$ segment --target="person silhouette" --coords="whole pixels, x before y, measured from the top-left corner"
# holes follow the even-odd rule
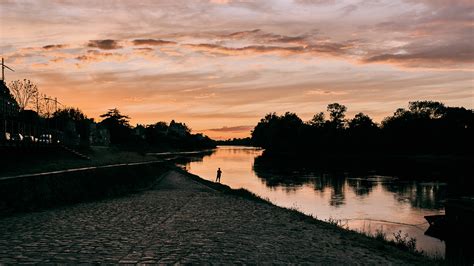
[[[220,168],[218,168],[217,173],[216,182],[219,182],[220,184],[220,180],[221,178],[222,172]]]

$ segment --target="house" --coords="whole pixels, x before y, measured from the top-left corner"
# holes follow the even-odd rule
[[[4,119],[13,117],[17,117],[19,112],[19,108],[18,104],[10,92],[9,88],[8,88],[3,80],[0,80],[0,117],[4,118]]]

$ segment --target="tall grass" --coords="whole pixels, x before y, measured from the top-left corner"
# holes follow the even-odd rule
[[[419,251],[416,247],[417,239],[414,237],[410,237],[408,233],[403,234],[401,230],[397,232],[393,233],[393,239],[391,239],[387,236],[387,232],[384,230],[383,225],[373,231],[372,232],[370,223],[366,228],[365,223],[362,229],[356,230],[356,231],[369,237],[371,237],[379,241],[382,241],[390,244],[402,250],[403,250],[418,254],[423,254],[423,251]]]

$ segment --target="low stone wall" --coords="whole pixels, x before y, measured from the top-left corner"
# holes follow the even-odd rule
[[[38,174],[17,176],[13,177],[0,178],[0,215],[7,215],[16,212],[37,210],[44,208],[69,204],[127,194],[151,187],[163,174],[169,170],[168,165],[163,162],[147,162],[143,163],[136,163],[112,165],[77,169]]]

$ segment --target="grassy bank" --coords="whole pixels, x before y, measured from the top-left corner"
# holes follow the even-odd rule
[[[61,170],[66,169],[85,167],[97,166],[121,163],[128,163],[150,161],[156,160],[156,157],[136,152],[126,151],[113,147],[103,147],[97,146],[80,150],[78,151],[90,158],[90,160],[86,160],[78,157],[70,152],[58,147],[53,150],[48,150],[30,151],[15,155],[5,153],[5,157],[0,162],[1,169],[0,173],[0,177],[4,176],[8,176]]]
[[[75,203],[96,200],[136,192],[150,187],[159,180],[160,176],[169,170],[169,166],[165,163],[159,162],[146,163],[126,164],[111,166],[94,167],[74,170],[53,172],[44,174],[26,175],[20,177],[0,179],[0,215],[8,215],[16,212],[29,211]]]

